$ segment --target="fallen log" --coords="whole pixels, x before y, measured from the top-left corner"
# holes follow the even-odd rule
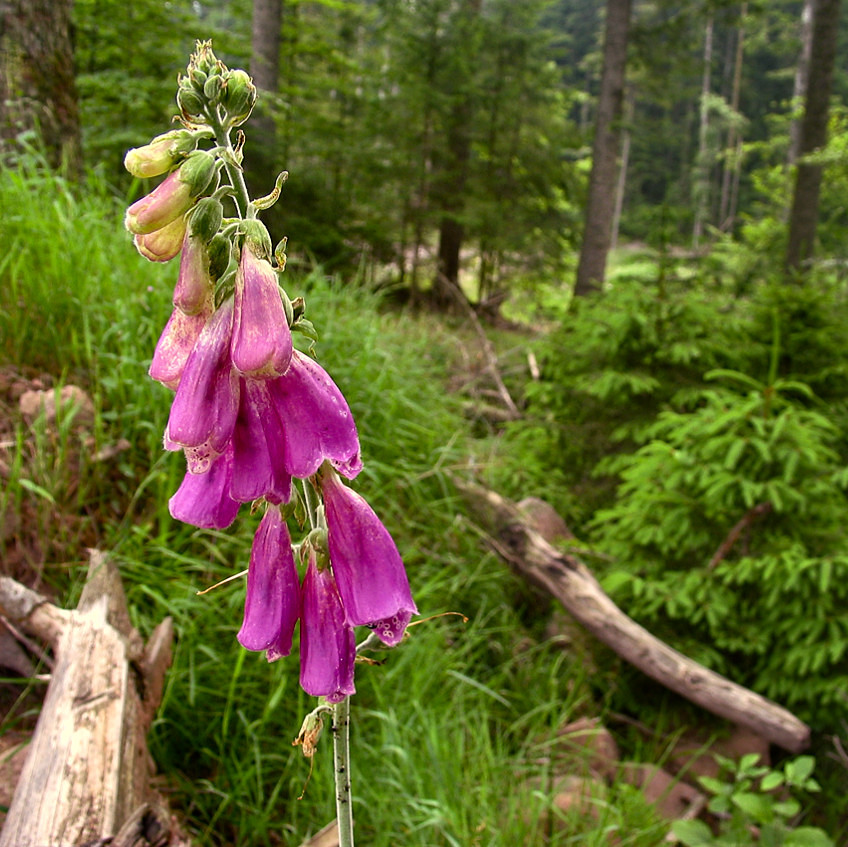
[[[495,549],[520,575],[555,598],[597,638],[652,679],[716,715],[748,728],[764,738],[790,752],[797,753],[810,746],[810,729],[788,710],[706,668],[667,645],[630,618],[607,596],[587,566],[573,555],[555,549],[530,524],[516,505],[493,491],[464,481],[457,481],[457,485],[466,496],[472,509],[495,535],[492,541]]]
[[[146,734],[161,699],[164,674],[170,662],[173,627],[170,617],[163,619],[146,645],[131,624],[117,567],[104,554],[92,550],[87,581],[76,611],[59,610],[42,596],[7,577],[0,577],[0,612],[19,630],[48,643],[54,651],[54,664],[48,689],[20,778],[0,836],[0,847],[60,847],[89,844],[111,844],[123,847],[183,843],[161,801],[151,786],[153,766],[146,744]]]

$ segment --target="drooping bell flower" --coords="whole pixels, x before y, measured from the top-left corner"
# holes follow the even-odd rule
[[[301,593],[300,680],[301,687],[310,695],[325,698],[331,703],[336,703],[355,693],[354,680],[355,642],[353,629],[345,622],[345,614],[332,572],[329,568],[319,569],[315,549],[309,546],[308,560]]]
[[[288,368],[292,355],[292,341],[289,326],[286,318],[276,273],[269,262],[256,256],[249,244],[245,244],[241,254],[239,266],[235,279],[234,300],[234,319],[231,354],[234,367],[242,374],[254,378],[269,378],[281,376]]]
[[[294,477],[305,478],[315,474],[325,460],[329,460],[338,471],[349,479],[354,478],[362,468],[358,436],[355,423],[349,407],[341,392],[323,368],[307,356],[294,349],[289,367],[283,376],[269,382],[272,399],[284,429],[286,470]]]
[[[167,262],[174,258],[182,248],[186,232],[186,222],[184,217],[179,217],[162,228],[146,234],[138,234],[134,236],[134,244],[137,250],[144,258],[154,262]]]
[[[124,160],[124,166],[132,175],[141,178],[148,178],[158,176],[165,173],[185,155],[195,148],[197,142],[195,134],[180,128],[158,136],[149,143],[139,148],[133,148],[126,153]]]
[[[232,440],[234,455],[234,464],[231,497],[241,502],[249,502],[263,497],[273,503],[288,502],[291,498],[292,479],[285,469],[283,431],[272,404],[266,380],[240,379],[239,408]]]
[[[184,236],[179,272],[173,295],[173,305],[188,315],[193,315],[208,309],[213,293],[213,283],[210,275],[208,251],[204,242],[187,230]]]
[[[177,388],[187,361],[211,313],[211,301],[206,309],[190,316],[178,308],[174,309],[164,329],[156,346],[149,370],[149,376],[173,390]]]
[[[273,506],[268,508],[260,523],[253,540],[247,578],[247,588],[243,623],[237,637],[242,646],[251,651],[267,651],[268,660],[273,661],[291,652],[293,633],[300,611],[300,583],[293,556],[289,531],[278,508]]]
[[[209,185],[216,171],[215,157],[207,151],[195,151],[187,157],[183,164],[151,192],[131,205],[126,212],[125,227],[134,234],[147,234],[161,229],[186,213]]]
[[[184,447],[198,447],[207,443],[216,453],[221,453],[231,439],[238,409],[238,379],[228,359],[232,320],[232,300],[227,300],[206,322],[188,358],[172,404],[166,435],[173,442]]]
[[[323,496],[328,532],[329,555],[348,623],[352,626],[361,625],[371,626],[382,641],[391,646],[399,642],[413,614],[417,614],[402,559],[391,536],[365,499],[344,484],[330,468],[324,465],[319,478]]]
[[[169,511],[173,518],[198,527],[210,529],[224,529],[230,526],[236,517],[240,504],[231,498],[229,491],[232,477],[232,450],[227,450],[210,463],[209,469],[204,473],[187,472],[178,490],[169,500]]]

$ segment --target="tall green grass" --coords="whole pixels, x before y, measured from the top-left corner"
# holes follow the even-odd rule
[[[299,689],[296,656],[268,665],[263,656],[245,653],[235,641],[244,599],[244,583],[238,580],[200,597],[196,592],[246,567],[256,517],[245,508],[231,532],[200,531],[171,520],[166,505],[183,472],[181,457],[160,450],[171,393],[148,379],[145,370],[168,312],[176,266],[154,266],[137,257],[121,224],[122,204],[94,179],[84,188],[70,186],[33,160],[0,173],[0,236],[7,247],[0,269],[0,354],[5,365],[84,385],[97,407],[93,441],[66,436],[84,463],[72,469],[48,443],[44,421],[34,429],[19,421],[3,506],[24,518],[28,509],[86,514],[89,532],[69,533],[42,564],[67,604],[75,601],[82,569],[62,567],[60,562],[83,562],[89,538],[112,553],[120,565],[135,625],[146,635],[166,614],[174,617],[177,639],[162,703],[149,742],[174,804],[202,845],[297,845],[334,817],[329,730],[315,758],[314,772],[292,744],[304,715],[316,704]],[[547,839],[543,813],[551,802],[540,788],[551,775],[539,748],[571,714],[591,710],[591,686],[578,658],[528,636],[513,599],[522,589],[496,557],[486,552],[451,483],[451,474],[479,460],[458,403],[445,390],[445,367],[454,355],[451,332],[432,320],[380,313],[377,296],[316,274],[287,281],[290,296],[306,295],[308,315],[319,329],[318,356],[345,392],[358,422],[366,468],[355,483],[383,518],[403,553],[421,616],[460,612],[416,625],[399,649],[375,655],[383,664],[359,666],[353,709],[353,783],[359,843],[375,846],[606,844],[612,830],[623,844],[657,844],[663,832],[640,798],[624,789],[611,791],[594,821],[568,824]],[[107,463],[90,461],[92,452],[124,438],[131,446]],[[77,473],[75,500],[62,497],[62,490]],[[36,531],[50,537],[54,525],[45,518]]]

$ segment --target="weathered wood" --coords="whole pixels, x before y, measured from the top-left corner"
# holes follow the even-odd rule
[[[515,504],[490,490],[466,483],[458,483],[473,507],[498,537],[492,540],[498,552],[524,577],[553,596],[596,637],[644,673],[694,703],[721,717],[750,729],[769,741],[791,752],[797,753],[809,746],[810,730],[806,725],[784,708],[706,668],[665,644],[630,618],[612,602],[588,568],[573,555],[558,551],[529,526]]]
[[[123,832],[124,843],[153,844],[143,833],[161,833],[171,826],[151,787],[152,765],[146,745],[146,734],[162,693],[162,678],[170,660],[171,624],[168,618],[157,629],[147,648],[131,625],[117,568],[105,555],[92,550],[88,580],[77,608],[73,613],[60,611],[39,595],[8,579],[0,579],[0,609],[17,627],[53,641],[56,661],[26,762],[0,837],[0,847],[62,847],[111,840]]]

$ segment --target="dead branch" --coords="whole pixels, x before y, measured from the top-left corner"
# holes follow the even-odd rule
[[[637,668],[663,685],[720,717],[749,728],[767,740],[797,754],[809,745],[810,731],[806,725],[784,708],[702,666],[662,642],[622,612],[603,591],[599,583],[585,565],[572,554],[560,552],[529,526],[515,505],[495,492],[463,481],[457,481],[457,485],[488,528],[497,535],[496,546],[501,555],[524,577],[553,596],[596,637]]]
[[[757,518],[771,512],[773,508],[771,502],[763,502],[749,509],[746,513],[734,526],[730,531],[727,536],[718,548],[708,564],[708,570],[714,569],[729,553],[741,534],[746,528],[751,526]]]

